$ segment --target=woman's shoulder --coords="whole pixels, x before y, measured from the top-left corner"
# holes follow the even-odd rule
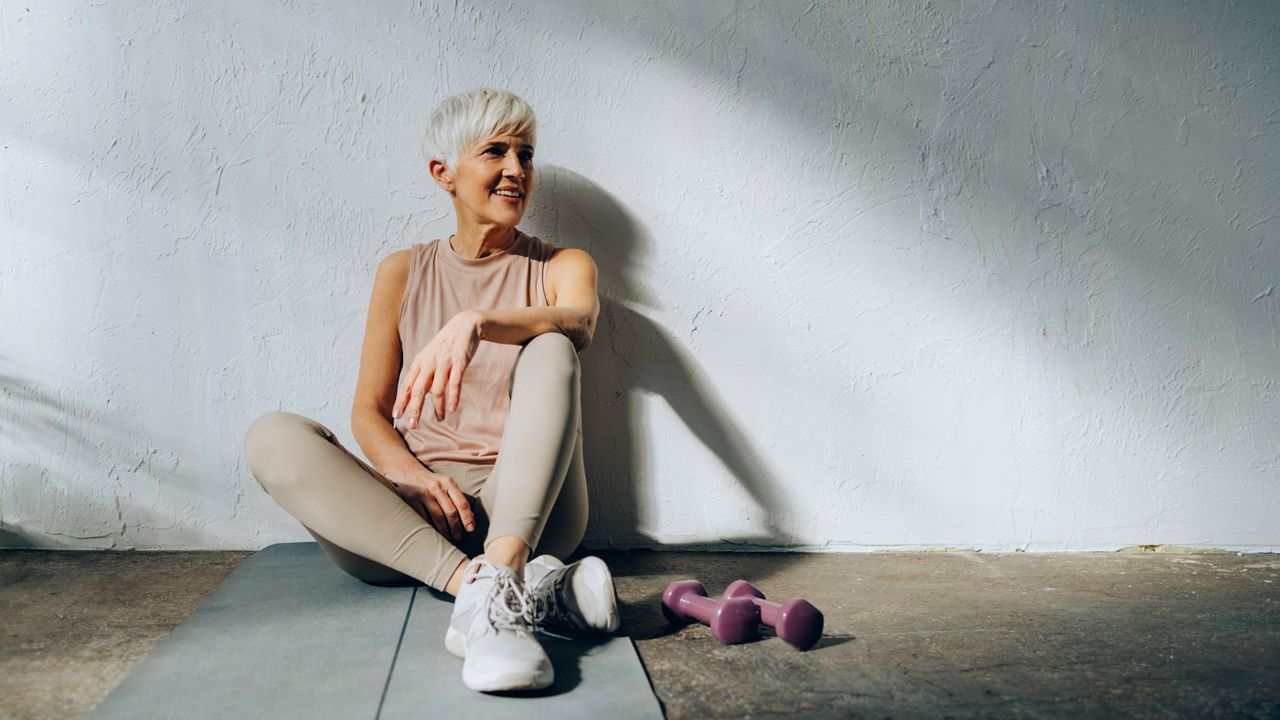
[[[421,256],[435,247],[440,242],[439,238],[426,242],[418,242],[404,248],[393,251],[384,256],[379,263],[379,269],[385,268],[389,272],[400,274],[407,274],[415,258]]]
[[[416,248],[412,246],[389,253],[380,260],[378,267],[378,274],[386,273],[391,276],[407,276]]]
[[[547,262],[562,248],[554,243],[544,240],[537,236],[521,231],[521,234],[527,239],[527,250],[525,254],[532,259],[542,262]]]
[[[413,272],[414,264],[419,263],[424,255],[432,245],[439,241],[434,240],[427,243],[415,243],[411,246],[390,252],[379,261],[376,273],[376,278],[382,278],[394,286],[402,289],[406,287],[409,277]]]

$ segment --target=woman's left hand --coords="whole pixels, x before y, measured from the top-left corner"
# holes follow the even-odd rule
[[[423,408],[425,396],[429,390],[437,421],[444,420],[446,409],[452,413],[458,408],[462,376],[476,351],[480,340],[481,313],[474,310],[466,310],[454,316],[415,356],[399,387],[393,411],[393,421],[404,413],[410,429],[418,426]]]

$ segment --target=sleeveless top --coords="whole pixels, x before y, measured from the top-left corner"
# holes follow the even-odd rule
[[[515,242],[508,249],[480,258],[467,258],[456,253],[447,240],[438,239],[412,245],[409,275],[400,311],[399,328],[402,355],[401,382],[405,377],[415,356],[456,313],[469,309],[548,307],[544,283],[546,264],[558,247],[517,230]],[[445,419],[438,422],[428,395],[416,428],[409,428],[401,416],[396,426],[409,449],[422,464],[449,463],[491,465],[496,462],[510,404],[510,381],[521,345],[481,341],[463,374],[457,411],[445,413]]]

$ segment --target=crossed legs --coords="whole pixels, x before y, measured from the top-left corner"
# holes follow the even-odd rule
[[[456,595],[458,577],[469,557],[409,507],[380,473],[345,449],[330,430],[312,419],[278,410],[256,419],[245,435],[246,458],[252,473],[266,492],[303,525],[342,570],[368,583],[383,584],[418,581]],[[575,348],[565,335],[550,333],[534,337],[520,351],[510,384],[510,408],[497,460],[476,495],[483,512],[477,512],[477,533],[485,531],[483,553],[493,561],[508,560],[518,573],[531,552],[564,558],[576,548],[586,529],[588,503],[581,441],[580,368]],[[432,470],[449,474],[447,466]]]

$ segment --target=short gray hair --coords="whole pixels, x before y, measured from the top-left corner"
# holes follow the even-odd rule
[[[497,134],[512,134],[526,139],[536,146],[536,120],[531,106],[523,99],[508,91],[482,87],[444,99],[432,113],[423,138],[423,154],[428,163],[433,159],[439,159],[452,169],[458,157],[475,143]]]

